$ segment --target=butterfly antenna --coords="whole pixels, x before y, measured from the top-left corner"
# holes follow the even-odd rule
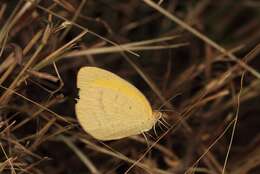
[[[180,93],[178,93],[176,94],[168,99],[169,100],[164,101],[166,102],[160,106],[158,110],[160,111],[162,108],[163,107],[166,105],[168,104],[166,103],[168,103],[175,98],[180,95],[182,94]]]

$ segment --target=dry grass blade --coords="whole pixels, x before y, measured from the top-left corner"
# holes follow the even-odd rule
[[[245,73],[243,73],[241,79],[240,86],[240,90],[237,97],[237,104],[236,115],[235,115],[233,127],[231,136],[230,141],[228,148],[227,155],[226,155],[223,167],[222,174],[224,174],[226,172],[226,168],[228,160],[228,159],[232,145],[233,141],[236,128],[237,125],[240,106],[240,97],[242,92],[243,86],[243,82]]]
[[[190,170],[194,170],[194,168],[201,160],[208,152],[210,152],[211,149],[215,146],[218,141],[219,143],[219,141],[226,133],[234,123],[235,121],[235,119],[233,119],[226,127],[222,133],[217,137],[213,143],[211,143],[211,144],[196,161],[185,173],[185,174],[190,172]]]
[[[254,75],[255,77],[260,78],[260,74],[259,72],[240,60],[235,56],[231,53],[230,53],[225,49],[209,38],[198,31],[191,27],[181,20],[167,11],[162,8],[152,1],[150,0],[142,0],[146,3],[170,19],[175,22],[179,25],[185,29],[189,31],[196,36],[216,49],[225,55],[226,55],[232,60],[236,62],[242,67]]]
[[[165,37],[167,38],[162,38],[144,41],[137,42],[124,44],[120,45],[120,47],[116,46],[96,48],[92,48],[90,49],[77,51],[69,52],[63,56],[66,57],[73,57],[91,55],[103,54],[112,53],[118,53],[122,52],[122,48],[129,50],[136,51],[152,50],[163,49],[177,48],[188,45],[188,43],[184,43],[168,45],[148,46],[146,46],[146,45],[158,42],[161,42],[166,41],[171,39],[173,37]]]
[[[121,46],[112,41],[103,37],[100,35],[90,30],[85,28],[78,24],[72,21],[68,20],[65,18],[41,6],[37,5],[37,7],[57,17],[64,20],[65,21],[69,21],[69,23],[83,30],[84,31],[89,33],[97,37],[98,38],[99,38],[106,41],[107,42],[113,45],[119,46],[119,47]],[[136,56],[137,56],[139,55],[129,50],[124,50],[122,47],[122,51],[125,51],[130,53]],[[29,1],[31,0],[26,0]]]
[[[59,139],[63,141],[66,145],[74,151],[74,152],[81,160],[85,165],[91,172],[93,174],[100,174],[100,173],[93,163],[89,160],[87,156],[75,145],[73,143],[69,138],[62,136],[60,136]]]
[[[71,21],[74,22],[75,22],[77,18],[78,18],[80,14],[82,9],[84,6],[86,2],[86,0],[82,0],[77,10],[76,11],[76,12]],[[70,25],[69,25],[62,34],[60,38],[59,37],[60,41],[64,39],[64,38],[68,33],[70,30],[72,26]]]
[[[41,108],[49,112],[61,120],[66,121],[64,122],[70,123],[68,120],[54,112],[47,108],[32,100],[18,93],[11,89],[5,87],[1,85],[0,84],[0,88],[1,88],[22,98],[27,101],[28,101],[33,104],[39,107],[40,108]]]
[[[88,33],[87,31],[84,31],[81,33],[76,37],[69,42],[64,45],[57,50],[55,51],[51,54],[36,65],[32,68],[35,70],[39,70],[44,67],[55,62],[56,61],[58,61],[60,57],[60,55],[64,54],[64,51],[65,53],[67,49],[71,47],[71,45],[73,45],[77,40],[81,39],[84,35]]]
[[[28,44],[26,46],[23,50],[22,55],[26,55],[33,47],[35,45],[42,35],[42,31],[40,31],[42,30],[38,31]],[[10,55],[6,58],[2,64],[0,64],[0,73],[1,73],[7,68],[15,64],[15,60],[13,56],[15,55],[12,54]],[[0,85],[1,83],[1,82],[6,81],[4,80],[6,79],[1,77],[1,78]],[[6,75],[7,77],[10,73]]]
[[[137,164],[135,160],[130,159],[126,156],[118,152],[115,152],[110,149],[108,149],[100,147],[93,143],[85,139],[79,139],[83,142],[87,145],[88,145],[88,147],[94,150],[96,150],[100,152],[117,158],[125,161],[132,164],[136,164],[138,167],[142,168],[146,171],[153,171],[160,174],[168,174],[170,173],[159,169],[153,168],[149,167],[151,166],[147,166],[144,164],[138,163]]]
[[[12,158],[9,158],[6,153],[2,145],[2,143],[0,143],[1,150],[4,154],[6,158],[6,160],[7,160],[9,165],[10,165],[11,174],[16,174],[16,172],[13,165],[12,160]]]

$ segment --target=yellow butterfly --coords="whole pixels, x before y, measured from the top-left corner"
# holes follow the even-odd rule
[[[77,85],[79,89],[79,99],[76,105],[76,114],[79,122],[85,131],[97,139],[102,140],[113,140],[139,134],[149,130],[154,126],[158,119],[160,114],[157,112],[153,112],[150,104],[146,98],[138,89],[128,82],[115,74],[103,69],[95,67],[84,67],[79,70],[77,78]]]

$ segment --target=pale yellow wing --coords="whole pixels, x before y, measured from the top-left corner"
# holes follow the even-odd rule
[[[77,117],[83,129],[94,137],[101,140],[112,140],[139,134],[152,128],[156,120],[153,116],[151,106],[143,94],[136,88],[128,82],[116,75],[108,71],[99,68],[91,67],[85,67],[80,69],[78,76],[79,99],[76,105],[76,111]]]

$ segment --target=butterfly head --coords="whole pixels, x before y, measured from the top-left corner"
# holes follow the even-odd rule
[[[156,122],[161,119],[163,115],[162,112],[156,110],[154,111],[153,112],[153,116],[155,120],[155,122]]]

